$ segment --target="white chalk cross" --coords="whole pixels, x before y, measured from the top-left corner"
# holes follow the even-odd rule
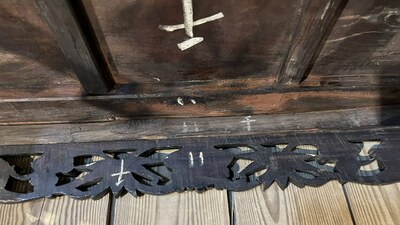
[[[122,183],[123,183],[124,180],[122,179],[124,174],[130,174],[130,172],[128,171],[124,171],[124,159],[121,159],[120,171],[117,173],[111,174],[112,177],[118,176],[118,179],[116,183],[114,184],[117,186],[118,186]]]
[[[202,42],[205,39],[202,37],[194,37],[193,27],[220,19],[224,17],[224,14],[221,12],[211,16],[194,21],[193,16],[193,5],[192,0],[182,0],[183,8],[184,22],[183,24],[173,25],[159,25],[159,29],[169,32],[171,32],[182,29],[185,29],[186,35],[190,38],[178,44],[177,43],[179,50],[183,51],[192,47]]]
[[[252,122],[256,122],[256,120],[252,119],[251,120],[251,116],[247,116],[246,115],[245,120],[241,121],[241,123],[245,123],[247,127],[247,131],[251,131],[251,124]]]

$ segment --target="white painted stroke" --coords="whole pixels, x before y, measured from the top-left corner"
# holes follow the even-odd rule
[[[182,0],[183,5],[184,17],[184,24],[186,33],[189,37],[193,38],[193,25],[194,27],[193,20],[193,5],[192,0]]]
[[[118,179],[116,183],[114,184],[117,186],[118,186],[125,180],[121,179],[123,178],[123,175],[131,173],[129,171],[125,171],[124,173],[124,159],[121,159],[120,170],[120,172],[119,173],[115,173],[111,175],[112,177],[117,176],[118,176]]]
[[[177,44],[179,49],[182,51],[186,50],[200,43],[205,39],[201,37],[193,37],[195,38],[191,38],[178,44]]]
[[[191,152],[189,152],[189,166],[191,169],[194,165],[194,160],[193,153]]]
[[[220,19],[224,17],[224,13],[220,12],[216,14],[202,19],[197,20],[193,22],[193,26],[197,26]],[[159,25],[159,29],[169,32],[173,32],[177,30],[184,29],[185,29],[185,25],[183,24],[180,24],[176,25]]]

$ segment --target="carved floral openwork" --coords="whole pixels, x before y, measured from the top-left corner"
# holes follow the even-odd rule
[[[247,190],[260,185],[268,187],[275,181],[283,190],[290,182],[300,187],[306,185],[319,186],[331,180],[348,181],[370,184],[388,183],[398,181],[400,177],[398,171],[400,167],[398,158],[400,154],[398,150],[400,133],[397,129],[388,129],[374,132],[309,133],[281,136],[269,136],[265,135],[253,136],[198,138],[151,141],[143,140],[115,142],[79,143],[44,145],[6,146],[0,147],[0,202],[17,202],[31,199],[61,195],[67,195],[79,198],[99,198],[110,192],[117,196],[128,192],[134,195],[149,194],[165,194],[177,191],[192,190],[202,191],[211,188],[239,191]]]

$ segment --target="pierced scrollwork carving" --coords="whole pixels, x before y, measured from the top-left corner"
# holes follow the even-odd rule
[[[0,146],[0,202],[15,202],[58,195],[67,195],[77,198],[99,198],[110,192],[116,196],[129,192],[134,195],[149,194],[165,194],[177,191],[192,190],[202,191],[212,188],[242,191],[261,185],[268,187],[275,181],[283,190],[290,182],[301,187],[305,185],[319,186],[333,179],[344,183],[349,181],[370,184],[390,183],[400,180],[399,170],[400,142],[400,129],[387,129],[372,132],[306,133],[293,135],[271,136],[264,135],[254,136],[196,138],[151,141],[147,140],[88,143],[78,143],[47,145]]]

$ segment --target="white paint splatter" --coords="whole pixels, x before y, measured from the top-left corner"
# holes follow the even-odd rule
[[[182,106],[184,106],[184,103],[182,98],[180,97],[177,98],[177,103]]]
[[[251,116],[247,116],[246,115],[245,120],[241,121],[241,123],[246,123],[247,127],[247,131],[251,131],[251,124],[252,122],[256,122],[256,120],[252,119],[254,120],[251,120]]]
[[[203,152],[200,152],[199,155],[201,166],[205,165],[204,164],[204,161]]]
[[[191,99],[189,100],[193,103],[191,104],[196,104],[197,103],[195,99]]]
[[[154,77],[152,78],[158,82],[162,81],[161,80],[160,78]]]
[[[193,153],[191,152],[189,152],[189,166],[191,169],[194,165],[194,162]]]

